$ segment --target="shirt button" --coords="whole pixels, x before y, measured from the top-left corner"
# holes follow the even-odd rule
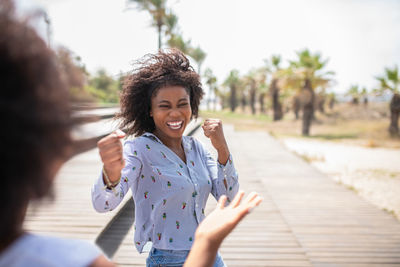
[[[198,204],[196,204],[196,209],[198,206]]]

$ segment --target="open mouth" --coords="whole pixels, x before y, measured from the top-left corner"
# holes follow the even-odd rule
[[[172,122],[167,122],[167,125],[170,129],[175,130],[181,129],[183,125],[183,121],[170,121]]]

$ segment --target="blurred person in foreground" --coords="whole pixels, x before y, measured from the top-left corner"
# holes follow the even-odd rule
[[[30,201],[38,201],[46,197],[50,197],[54,179],[59,169],[71,154],[71,143],[70,131],[72,126],[68,101],[68,91],[65,84],[61,81],[55,56],[46,46],[43,40],[27,24],[16,19],[12,1],[0,0],[0,118],[4,128],[0,135],[2,190],[0,197],[2,205],[2,218],[0,222],[0,266],[33,266],[114,266],[95,245],[82,241],[37,235],[23,231],[23,223],[28,205]],[[241,205],[240,203],[244,193],[240,192],[228,207],[224,207],[225,197],[221,197],[218,207],[200,225],[196,233],[196,240],[188,259],[188,266],[211,266],[221,242],[246,214],[262,200],[252,192]]]
[[[97,247],[87,242],[37,235],[23,231],[23,223],[28,205],[30,201],[38,201],[46,197],[51,197],[52,186],[55,176],[59,169],[72,153],[70,132],[72,125],[70,118],[70,110],[68,102],[68,90],[60,78],[56,58],[36,32],[25,23],[16,18],[13,2],[5,0],[0,0],[0,120],[3,126],[0,135],[1,166],[0,171],[2,178],[0,200],[2,207],[0,225],[0,266],[114,266],[105,257]]]

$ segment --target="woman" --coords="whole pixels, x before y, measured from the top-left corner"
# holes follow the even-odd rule
[[[223,133],[221,120],[208,119],[204,122],[203,130],[218,153],[218,161],[214,160],[206,149],[195,138],[183,136],[185,128],[192,118],[198,115],[199,104],[203,94],[199,77],[190,65],[188,59],[180,52],[176,50],[155,54],[142,61],[126,81],[121,98],[121,112],[118,117],[122,120],[121,127],[126,127],[128,135],[140,136],[133,140],[127,141],[123,148],[119,140],[125,136],[122,132],[118,131],[99,141],[98,146],[103,165],[103,170],[92,190],[92,199],[95,209],[101,213],[116,208],[130,188],[135,202],[135,244],[138,251],[142,252],[144,244],[149,241],[153,243],[147,262],[148,266],[158,265],[161,261],[171,264],[183,264],[193,243],[195,230],[204,217],[204,209],[210,192],[218,201],[220,196],[226,195],[228,202],[236,195],[239,186],[237,174]],[[222,259],[218,254],[214,266],[225,266]]]
[[[12,1],[0,0],[0,119],[3,126],[0,135],[1,188],[0,201],[2,205],[0,225],[0,266],[113,266],[94,245],[82,241],[62,239],[53,237],[37,235],[24,231],[22,227],[29,201],[38,201],[50,195],[55,175],[62,164],[68,157],[71,151],[71,141],[70,136],[71,124],[67,90],[66,85],[62,82],[54,54],[48,49],[44,41],[25,23],[16,20]]]

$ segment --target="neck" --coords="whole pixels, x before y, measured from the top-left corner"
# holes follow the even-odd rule
[[[180,149],[182,148],[182,136],[181,136],[177,138],[173,138],[169,137],[162,133],[156,130],[152,133],[156,136],[161,140],[161,142],[169,148],[173,150]]]

